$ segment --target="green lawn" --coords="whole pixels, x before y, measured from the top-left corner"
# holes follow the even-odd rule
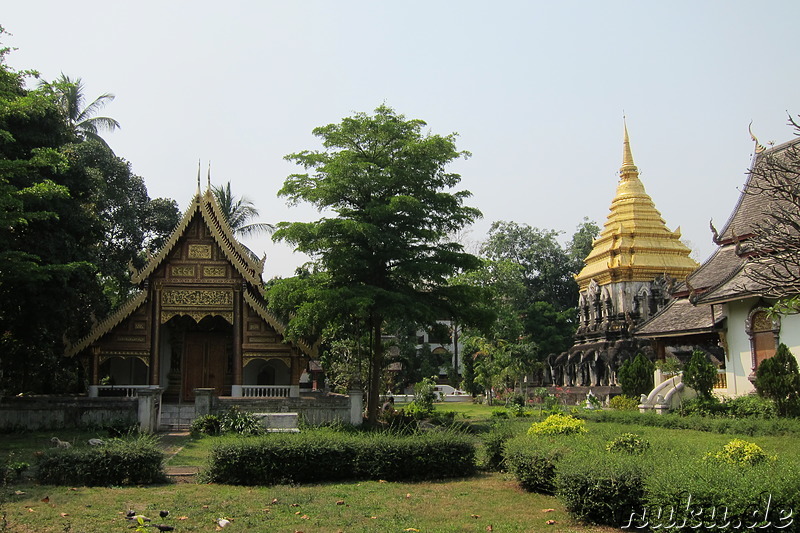
[[[522,491],[510,476],[500,473],[483,473],[470,478],[437,482],[407,483],[370,481],[296,486],[244,487],[179,483],[156,486],[103,488],[38,486],[29,478],[0,488],[0,531],[25,532],[73,532],[130,531],[134,526],[123,517],[129,509],[153,518],[155,522],[175,526],[175,531],[215,531],[218,517],[233,520],[230,531],[325,532],[389,532],[393,531],[458,532],[506,531],[511,532],[610,532],[614,529],[578,525],[568,516],[562,503],[556,498]],[[588,422],[589,430],[601,438],[611,438],[624,432],[636,432],[652,442],[665,441],[694,455],[719,449],[737,435],[650,427],[626,424]],[[96,432],[56,431],[0,435],[0,456],[33,463],[35,451],[48,447],[53,436],[72,442],[74,446],[85,446],[90,437],[106,438]],[[162,444],[168,456],[167,467],[203,467],[212,445],[227,437],[193,439],[188,436],[162,437]],[[492,407],[467,403],[437,404],[437,409],[457,411],[457,420],[479,425],[479,431],[490,424]],[[800,443],[800,436],[785,435],[773,437],[741,437],[758,444],[771,454],[794,454]],[[524,431],[536,417],[506,421],[517,431]],[[158,510],[170,510],[169,518],[162,520],[158,518]]]
[[[577,527],[555,498],[520,491],[514,482],[500,474],[483,474],[472,478],[435,483],[392,483],[370,482],[248,488],[216,485],[183,484],[138,488],[39,487],[30,484],[7,488],[7,500],[3,505],[7,530],[16,532],[127,531],[131,524],[123,518],[125,512],[132,509],[154,519],[155,524],[161,523],[175,526],[177,531],[215,531],[217,519],[223,517],[233,521],[230,531],[321,532],[397,532],[408,531],[437,532],[486,531],[491,524],[494,531],[515,532],[548,531],[563,533],[574,531],[591,532],[612,531],[604,528]],[[169,518],[162,520],[158,519],[158,510],[170,510]],[[546,525],[547,520],[554,520],[556,524]],[[15,489],[25,493],[14,495]]]

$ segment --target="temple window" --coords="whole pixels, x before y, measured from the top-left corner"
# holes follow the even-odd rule
[[[652,312],[650,308],[650,298],[648,293],[646,290],[642,290],[638,295],[636,305],[640,314],[640,318],[643,320],[647,320]]]
[[[776,352],[779,341],[780,324],[779,320],[770,318],[766,311],[761,308],[757,308],[752,311],[748,317],[746,327],[751,343],[751,354],[752,370],[755,371],[761,362],[773,356]]]

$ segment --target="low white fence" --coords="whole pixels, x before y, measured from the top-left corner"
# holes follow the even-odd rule
[[[242,385],[242,397],[251,398],[287,398],[291,396],[291,386],[288,385],[284,386],[262,386]]]

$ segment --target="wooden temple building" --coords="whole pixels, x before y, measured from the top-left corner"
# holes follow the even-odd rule
[[[641,352],[652,356],[651,341],[633,336],[636,328],[664,308],[671,299],[670,290],[677,281],[682,281],[699,266],[690,256],[691,250],[680,241],[680,230],[669,230],[639,177],[639,171],[634,163],[626,124],[624,125],[623,158],[618,185],[604,226],[576,279],[579,285],[579,323],[573,347],[565,353],[551,355],[548,362],[551,384],[558,386],[583,387],[612,386],[616,384],[616,372],[623,362]]]
[[[131,272],[136,291],[119,309],[95,326],[87,336],[68,348],[66,356],[81,358],[90,379],[90,395],[135,395],[137,388],[162,388],[164,403],[194,402],[195,389],[213,389],[216,396],[251,397],[298,397],[301,382],[315,353],[313,346],[287,342],[284,337],[285,326],[267,309],[262,279],[264,264],[236,240],[209,187],[201,194],[199,179],[197,191],[188,208],[166,243],[140,270]]]

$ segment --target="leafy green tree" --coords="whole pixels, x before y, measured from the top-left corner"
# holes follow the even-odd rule
[[[756,371],[755,387],[760,396],[771,399],[775,402],[780,416],[795,416],[800,414],[800,374],[796,357],[791,352],[787,346],[781,343],[774,356],[761,362]]]
[[[572,270],[577,274],[583,268],[584,260],[592,250],[594,241],[598,236],[600,232],[600,228],[595,222],[588,219],[588,217],[584,217],[583,221],[577,226],[576,230],[567,246],[567,253],[573,263]]]
[[[60,357],[64,336],[75,333],[85,326],[93,306],[100,298],[94,267],[87,259],[87,248],[95,243],[98,234],[85,205],[73,198],[65,173],[69,167],[67,159],[58,147],[72,138],[61,117],[57,103],[51,92],[25,90],[25,82],[30,73],[14,71],[3,61],[9,49],[3,47],[0,51],[0,355],[0,388],[12,393],[24,391],[49,392],[80,387],[79,369]]]
[[[711,400],[713,387],[718,371],[708,359],[706,353],[701,350],[695,350],[692,355],[684,370],[682,381],[689,387],[695,390],[700,398],[704,400]]]
[[[479,260],[447,237],[473,222],[480,214],[479,210],[463,205],[470,193],[466,191],[450,192],[460,182],[460,176],[445,170],[448,163],[468,154],[455,148],[455,134],[444,136],[422,133],[426,124],[420,120],[408,120],[383,104],[371,115],[359,113],[340,122],[314,129],[313,134],[322,140],[323,150],[308,150],[285,156],[309,172],[289,176],[278,194],[288,199],[291,204],[306,202],[333,214],[312,222],[281,222],[272,238],[294,244],[297,250],[310,255],[327,277],[326,282],[317,292],[314,300],[296,310],[291,320],[308,323],[324,308],[326,313],[333,311],[340,321],[359,316],[370,332],[369,373],[367,413],[370,423],[377,417],[381,377],[385,364],[382,330],[387,320],[403,318],[427,327],[441,317],[477,319],[471,312],[476,293],[473,287],[448,282],[454,274],[479,267]]]
[[[263,233],[270,234],[274,232],[275,228],[272,224],[266,223],[250,222],[259,216],[259,212],[252,201],[245,196],[237,197],[231,192],[231,183],[227,182],[224,186],[216,186],[212,185],[211,190],[226,220],[236,236],[241,237],[248,237]]]
[[[140,269],[146,260],[141,251],[146,248],[153,252],[163,242],[181,218],[175,201],[164,199],[151,200],[143,179],[132,172],[130,163],[117,156],[106,146],[94,141],[85,141],[80,143],[63,145],[60,150],[66,157],[69,168],[65,171],[63,179],[75,199],[92,206],[92,210],[87,213],[96,232],[97,244],[93,249],[93,256],[88,258],[97,268],[106,294],[114,308],[129,296],[132,290],[128,264]]]
[[[575,330],[575,309],[570,309],[558,311],[549,302],[539,301],[530,305],[525,313],[523,321],[525,333],[538,344],[542,356],[560,353],[569,349],[572,344]]]
[[[150,252],[154,252],[162,248],[181,218],[181,213],[175,200],[167,198],[156,198],[149,201],[145,207],[144,236],[144,248]]]
[[[63,73],[52,83],[42,82],[42,86],[53,90],[58,97],[58,105],[69,128],[81,140],[93,140],[107,146],[106,142],[98,133],[102,131],[112,132],[120,127],[119,122],[112,118],[97,115],[107,104],[114,100],[115,96],[109,93],[105,93],[99,96],[86,106],[85,104],[84,84],[81,78],[73,79]]]
[[[623,363],[618,371],[618,379],[624,395],[638,398],[643,394],[649,394],[654,387],[654,375],[655,365],[641,353],[634,358],[628,360]]]
[[[87,332],[93,318],[101,318],[111,305],[103,293],[103,282],[121,278],[128,260],[136,260],[142,244],[141,226],[132,220],[139,215],[133,207],[148,201],[142,180],[132,175],[127,163],[114,157],[110,149],[94,141],[76,142],[76,134],[65,119],[60,97],[50,84],[32,90],[26,89],[26,81],[32,72],[13,70],[4,63],[8,47],[0,49],[0,389],[9,392],[77,392],[83,389],[82,371],[76,360],[62,357],[66,343],[78,338]]]
[[[508,260],[518,265],[521,270],[527,293],[528,302],[545,301],[553,305],[556,309],[561,310],[575,306],[578,298],[577,285],[573,278],[574,272],[573,264],[567,253],[557,241],[560,232],[552,230],[543,230],[514,222],[495,221],[490,227],[487,238],[481,249],[483,255],[491,260]]]

